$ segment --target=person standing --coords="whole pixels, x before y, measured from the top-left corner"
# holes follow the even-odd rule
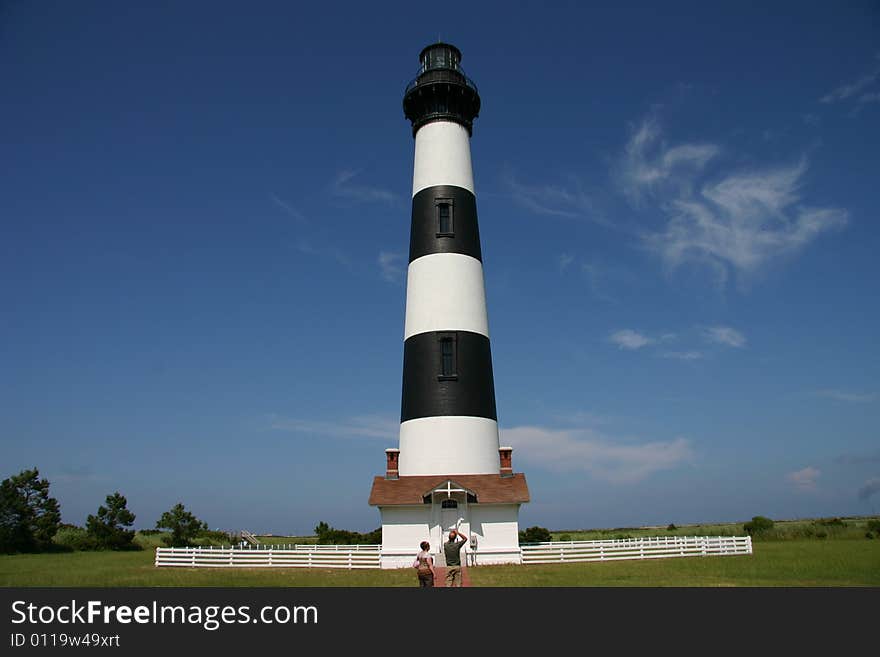
[[[433,558],[429,552],[430,546],[428,542],[424,541],[420,545],[421,550],[418,554],[414,565],[417,569],[418,579],[420,587],[434,587],[434,581]]]
[[[446,587],[461,587],[462,583],[461,566],[461,558],[460,551],[467,542],[467,537],[461,533],[456,529],[450,530],[448,543],[444,544],[444,551],[447,569],[446,576]]]

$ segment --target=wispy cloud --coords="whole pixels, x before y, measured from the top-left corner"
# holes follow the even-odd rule
[[[725,326],[713,326],[705,329],[703,333],[706,340],[710,342],[736,348],[741,348],[745,346],[747,341],[743,333],[731,327]]]
[[[620,303],[618,293],[624,288],[631,288],[639,284],[639,279],[632,271],[618,263],[609,262],[598,257],[593,256],[580,262],[581,271],[590,288],[592,295],[599,300],[612,303]]]
[[[535,426],[523,426],[502,430],[502,440],[513,447],[524,461],[553,470],[583,471],[598,479],[616,484],[626,484],[638,482],[659,471],[672,469],[680,466],[693,458],[693,450],[689,441],[681,437],[668,441],[637,442],[613,439],[589,428],[558,430]]]
[[[351,418],[334,421],[314,420],[299,418],[292,418],[273,415],[268,418],[271,429],[315,436],[327,436],[337,438],[358,438],[381,439],[389,442],[396,440],[399,433],[399,421],[390,417],[374,415],[355,416]]]
[[[304,215],[290,204],[279,197],[275,193],[270,193],[270,198],[274,204],[288,215],[301,223],[307,223]]]
[[[720,146],[709,143],[685,143],[669,147],[662,138],[662,130],[656,118],[648,117],[635,128],[614,171],[615,178],[622,190],[634,203],[639,204],[645,194],[671,188],[682,194],[689,194],[693,175],[701,170],[720,153]]]
[[[524,208],[536,214],[548,216],[571,218],[580,217],[604,225],[610,224],[598,210],[590,195],[585,191],[581,182],[573,175],[566,176],[566,184],[531,184],[520,181],[511,170],[507,169],[502,174],[501,181],[513,200]]]
[[[674,359],[688,361],[703,359],[704,355],[701,351],[668,351],[662,353],[661,357],[669,359]]]
[[[608,338],[610,342],[617,345],[619,349],[632,350],[638,350],[657,341],[637,331],[630,329],[622,329],[612,333]]]
[[[316,256],[324,258],[330,258],[347,267],[353,266],[350,259],[344,252],[337,248],[331,247],[315,246],[310,242],[305,240],[301,240],[296,243],[295,247],[297,251],[305,255]]]
[[[875,450],[877,451],[859,454],[842,454],[835,459],[835,463],[842,465],[858,465],[880,463],[880,450]]]
[[[846,225],[848,213],[842,208],[808,206],[802,202],[800,189],[809,164],[805,157],[792,164],[749,168],[724,172],[719,162],[710,173],[707,166],[722,154],[721,146],[709,142],[672,144],[663,139],[657,118],[648,117],[634,130],[612,172],[624,194],[638,207],[647,196],[665,216],[665,226],[659,230],[642,230],[640,236],[643,246],[660,257],[669,269],[673,270],[688,262],[710,267],[724,284],[731,270],[743,277],[754,274],[780,257],[797,252],[825,232]]]
[[[822,472],[812,466],[808,466],[800,470],[788,473],[785,478],[791,484],[799,491],[805,492],[816,490],[816,481]]]
[[[558,257],[557,261],[560,272],[564,272],[574,261],[574,257],[568,254],[562,254]]]
[[[852,81],[844,83],[839,86],[821,98],[820,103],[829,104],[849,99],[857,95],[865,89],[872,85],[880,79],[880,66],[871,72],[860,77]],[[864,98],[863,94],[860,98]]]
[[[672,198],[665,207],[669,218],[664,230],[643,235],[644,245],[659,255],[670,268],[674,269],[688,262],[708,264],[725,280],[729,268],[741,275],[754,274],[776,259],[797,252],[825,232],[846,225],[849,216],[844,209],[800,206],[798,189],[807,167],[806,160],[794,165],[742,172],[725,176],[719,182],[703,185],[699,196],[691,198]]]
[[[331,194],[338,198],[357,203],[392,203],[399,199],[397,195],[390,191],[380,187],[357,183],[353,180],[360,175],[361,170],[344,170],[338,173],[331,186]]]
[[[876,393],[866,393],[847,391],[835,389],[824,389],[816,391],[816,395],[822,397],[848,403],[869,403],[877,400],[878,396]]]
[[[858,490],[858,499],[865,501],[880,491],[880,478],[873,478],[866,481],[864,485]]]
[[[396,283],[400,282],[404,279],[405,271],[403,266],[404,260],[404,256],[398,253],[382,251],[378,257],[378,262],[383,279],[389,282]]]

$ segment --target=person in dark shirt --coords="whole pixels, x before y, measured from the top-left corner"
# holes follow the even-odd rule
[[[444,551],[447,569],[446,576],[446,587],[461,587],[462,583],[461,574],[461,557],[460,552],[467,541],[467,537],[461,533],[456,529],[452,529],[449,534],[449,540],[444,546]]]

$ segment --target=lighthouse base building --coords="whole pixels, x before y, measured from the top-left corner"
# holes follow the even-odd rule
[[[421,51],[419,75],[405,88],[403,112],[411,122],[415,142],[409,260],[407,281],[400,436],[399,448],[386,450],[386,474],[374,478],[369,503],[379,508],[382,522],[382,567],[410,567],[422,541],[428,541],[439,565],[443,565],[442,546],[452,528],[471,539],[465,550],[470,564],[519,563],[518,518],[520,506],[530,500],[524,474],[512,472],[512,448],[500,446],[480,240],[470,148],[473,120],[478,116],[481,102],[476,86],[460,68],[461,52],[451,44],[434,43]]]
[[[494,474],[432,475],[399,476],[397,469],[399,449],[386,450],[387,469],[385,476],[374,477],[369,503],[380,508],[382,531],[381,564],[383,568],[403,568],[411,565],[422,541],[429,541],[435,560],[443,558],[442,544],[446,541],[450,529],[457,529],[471,540],[464,550],[470,565],[482,565],[521,562],[518,538],[518,517],[520,505],[529,501],[529,491],[524,474],[512,472],[510,466],[511,448],[501,447],[499,472]]]

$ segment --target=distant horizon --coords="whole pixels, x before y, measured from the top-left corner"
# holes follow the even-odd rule
[[[3,3],[0,11],[0,75],[5,82],[0,137],[8,164],[0,181],[0,479],[36,465],[59,501],[64,521],[81,525],[117,489],[147,526],[178,502],[210,525],[298,536],[321,521],[359,532],[379,527],[379,512],[366,504],[373,476],[384,473],[384,449],[398,445],[414,145],[401,102],[422,50],[439,33],[462,51],[462,66],[483,100],[471,141],[500,440],[513,446],[513,469],[527,475],[532,501],[521,508],[519,525],[602,527],[692,523],[694,518],[801,518],[873,515],[880,499],[880,333],[877,185],[880,157],[880,36],[876,2],[724,8],[693,2],[607,6],[448,5],[468,20],[444,20],[433,7],[402,5],[336,7],[193,2],[173,5],[96,2]]]

